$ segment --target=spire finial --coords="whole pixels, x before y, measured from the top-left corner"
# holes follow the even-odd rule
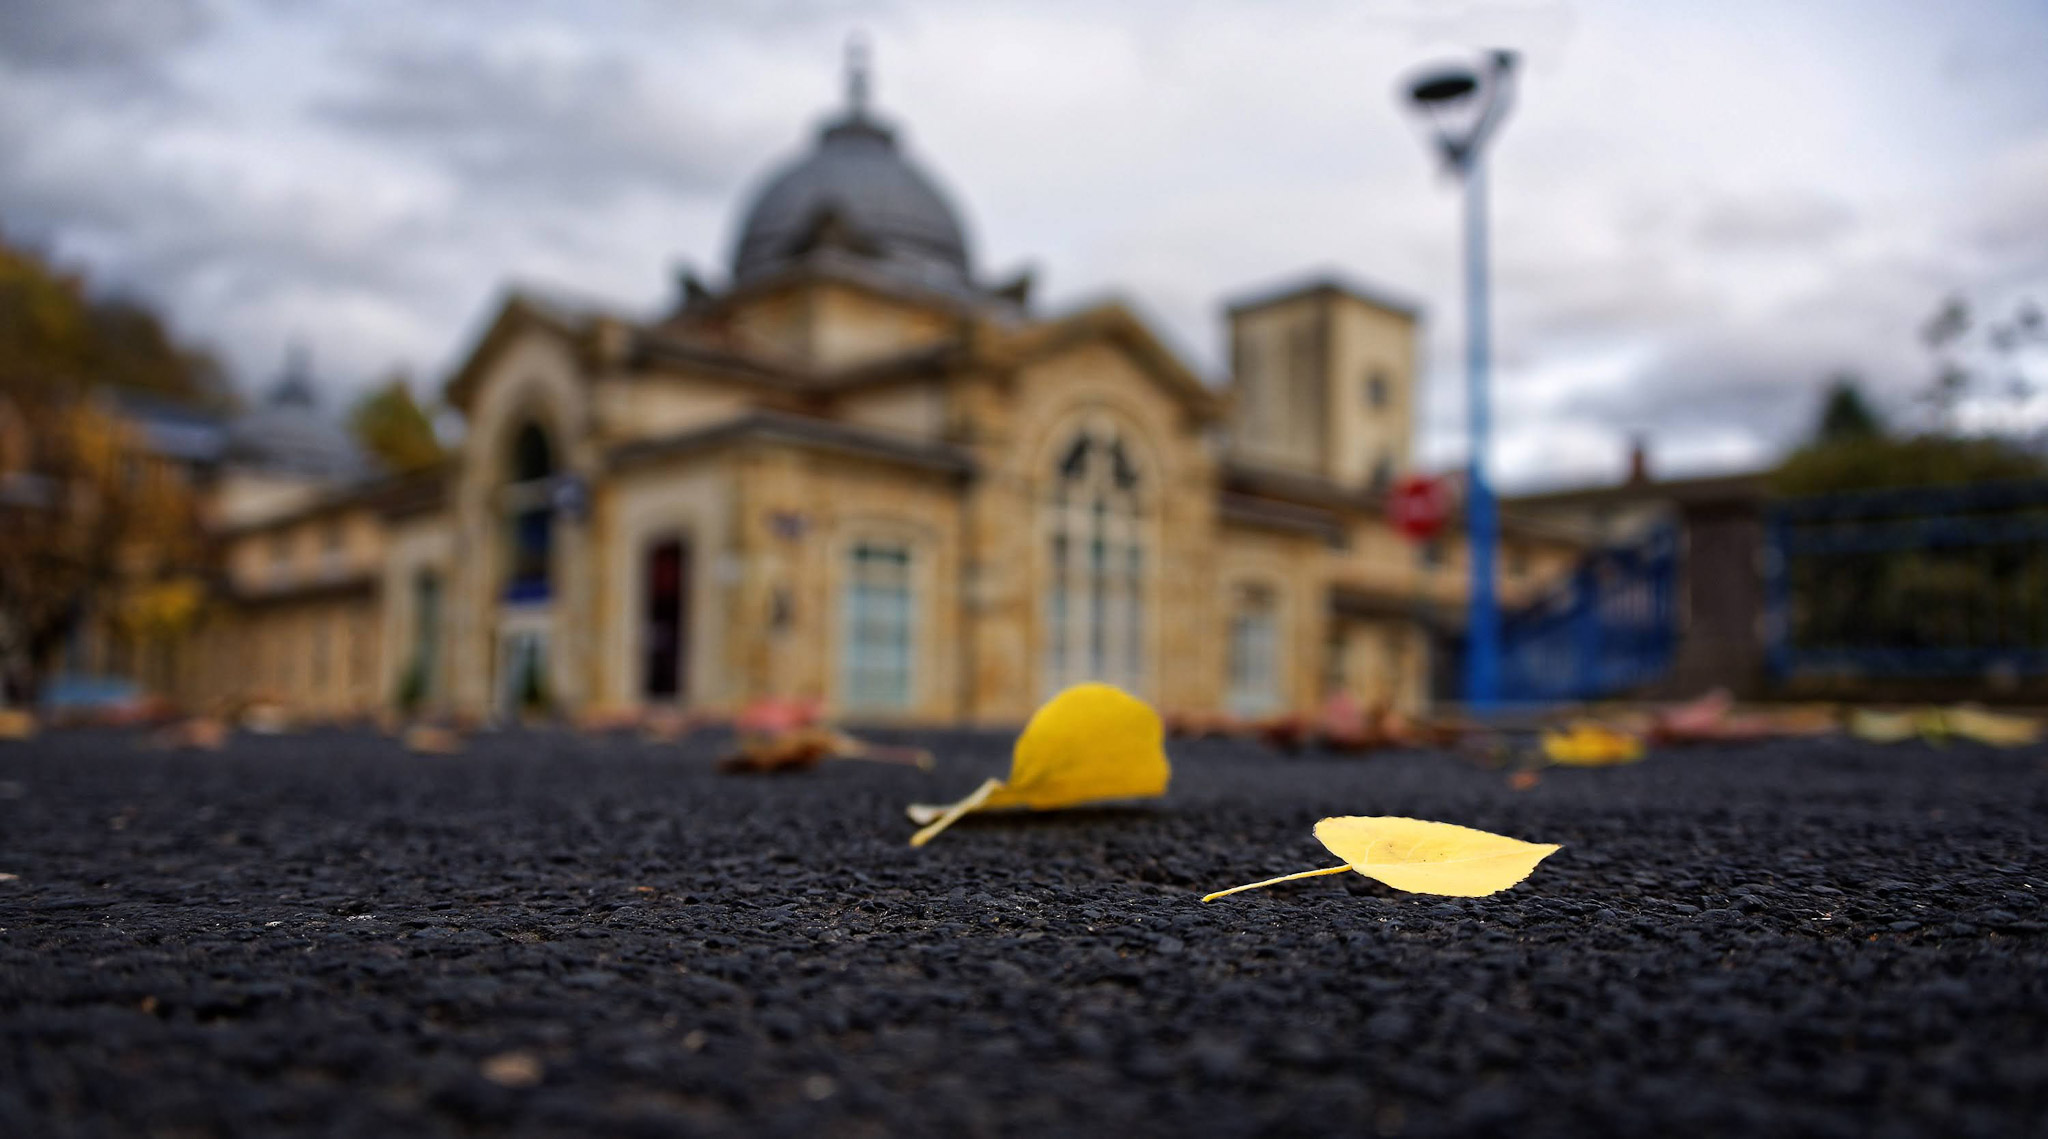
[[[310,346],[302,336],[294,334],[287,341],[284,368],[270,397],[272,403],[281,405],[296,404],[311,406],[317,398],[312,382],[312,356]]]
[[[869,95],[870,84],[869,65],[869,50],[866,36],[862,32],[856,31],[849,35],[846,46],[846,79],[849,110],[852,117],[861,118],[865,116]]]

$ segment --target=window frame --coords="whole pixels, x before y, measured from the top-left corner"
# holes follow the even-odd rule
[[[1068,419],[1050,438],[1056,441],[1040,462],[1038,557],[1041,561],[1039,675],[1045,697],[1077,683],[1100,681],[1142,694],[1151,683],[1153,624],[1150,616],[1157,549],[1153,487],[1158,469],[1138,432],[1120,417],[1098,408]]]
[[[1282,590],[1271,582],[1262,579],[1237,581],[1229,590],[1226,615],[1225,642],[1224,709],[1241,720],[1277,715],[1286,708],[1286,678],[1284,674],[1284,604]],[[1260,634],[1256,639],[1246,635],[1255,629]]]
[[[925,579],[927,558],[918,537],[887,530],[862,530],[848,536],[837,551],[837,649],[833,666],[839,707],[852,714],[901,715],[917,710],[923,690],[923,600],[929,593]],[[862,631],[879,620],[890,623],[889,660],[875,661],[867,656],[883,643]],[[869,562],[893,560],[898,564],[887,572],[861,566],[863,553],[871,551],[898,555],[895,559],[869,558]],[[878,694],[873,676],[888,677],[887,691]],[[889,594],[878,618],[874,606]],[[884,572],[889,580],[880,580],[874,575]]]

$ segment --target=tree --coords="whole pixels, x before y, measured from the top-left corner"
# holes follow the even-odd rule
[[[1830,382],[1813,442],[1820,444],[1839,443],[1880,438],[1887,433],[1881,418],[1864,396],[1858,378],[1852,374],[1843,373]]]
[[[444,454],[428,417],[413,398],[409,384],[403,374],[396,374],[357,403],[351,414],[350,427],[362,446],[392,471],[403,473],[429,468],[442,461]]]
[[[2038,456],[2009,441],[1993,437],[1963,437],[1929,434],[1902,438],[1879,437],[1813,444],[1792,453],[1771,476],[1772,489],[1786,495],[1813,495],[1864,490],[1978,483],[2048,477],[2048,465]]]
[[[34,254],[0,242],[0,458],[0,686],[15,699],[33,699],[49,657],[83,615],[121,588],[142,587],[186,569],[198,551],[197,513],[182,471],[154,457],[103,396],[111,388],[189,401],[217,399],[216,373],[203,355],[176,348],[156,318],[133,304],[91,301],[79,280],[55,273]]]
[[[1928,389],[1919,397],[1933,410],[1937,427],[1949,431],[1965,425],[1965,411],[1974,411],[1977,422],[2002,414],[1994,406],[2002,398],[2021,408],[2034,397],[2034,385],[2028,377],[2027,362],[2048,349],[2048,322],[2038,301],[2023,297],[2014,301],[2006,317],[1981,318],[1962,296],[1950,296],[1921,328],[1921,338],[1935,357],[1936,370]]]
[[[0,391],[19,396],[24,388],[77,392],[89,388],[108,388],[152,395],[170,401],[225,409],[232,401],[219,365],[206,354],[176,345],[158,317],[137,302],[118,298],[92,298],[78,277],[58,273],[33,251],[0,240]]]
[[[152,458],[126,424],[86,394],[71,398],[18,402],[5,409],[33,440],[26,467],[8,472],[5,497],[0,499],[0,677],[16,699],[32,700],[40,688],[41,671],[54,649],[96,601],[113,596],[124,582],[144,588],[189,564],[198,547],[198,517],[181,472]]]

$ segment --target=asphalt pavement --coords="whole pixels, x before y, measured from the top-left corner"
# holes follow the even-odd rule
[[[935,773],[851,761],[780,776],[716,775],[717,736],[670,746],[544,730],[480,736],[459,756],[416,756],[369,732],[237,738],[221,753],[150,752],[127,733],[54,733],[1,751],[0,1135],[1257,1136],[2044,1136],[2048,1124],[2048,751],[1817,741],[1662,752],[1628,768],[1544,771],[1532,787],[1448,754],[1280,756],[1251,743],[1175,743],[1172,792],[1155,805],[969,819],[917,851],[903,805],[958,797],[1007,765],[1007,737],[968,733],[901,735],[939,753]],[[1317,878],[1202,905],[1203,892],[1333,861],[1309,833],[1328,814],[1410,814],[1564,846],[1519,887],[1483,900],[1402,895],[1355,875]]]

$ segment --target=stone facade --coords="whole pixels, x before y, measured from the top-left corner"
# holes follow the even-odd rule
[[[491,716],[539,703],[559,712],[626,712],[664,705],[724,714],[766,697],[812,700],[837,719],[926,723],[1014,724],[1060,685],[1086,677],[1112,679],[1169,710],[1269,715],[1310,711],[1340,687],[1367,703],[1417,710],[1428,700],[1431,632],[1454,623],[1464,591],[1462,546],[1453,538],[1421,551],[1387,526],[1381,490],[1410,466],[1417,359],[1416,310],[1342,281],[1316,280],[1231,307],[1233,378],[1206,384],[1122,304],[1042,316],[1030,308],[1027,281],[990,289],[975,282],[952,220],[904,213],[945,207],[935,190],[889,200],[872,188],[922,178],[859,105],[765,195],[728,288],[688,281],[672,314],[643,324],[512,295],[446,387],[468,430],[448,468],[413,480],[347,487],[227,533],[231,607],[201,637],[217,668],[204,679],[215,700],[260,690],[320,713],[404,705]],[[1572,563],[1571,541],[1510,527],[1502,593],[1523,598]],[[346,639],[345,669],[285,668],[264,646],[315,639]],[[872,162],[901,164],[877,180]]]

